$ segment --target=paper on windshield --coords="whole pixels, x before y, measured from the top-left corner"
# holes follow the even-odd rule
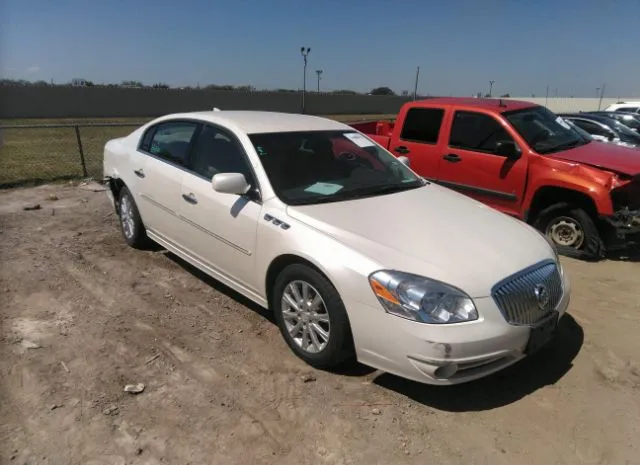
[[[330,183],[318,182],[310,186],[303,190],[306,192],[314,193],[324,195],[329,195],[333,194],[337,192],[343,188],[343,186]]]
[[[571,128],[569,124],[561,117],[557,117],[556,120],[556,122],[566,129],[570,130]]]
[[[345,133],[344,136],[360,147],[362,148],[367,147],[374,146],[374,143],[367,138],[362,135],[358,133]]]

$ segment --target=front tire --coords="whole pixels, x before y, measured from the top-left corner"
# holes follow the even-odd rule
[[[310,365],[322,369],[331,368],[355,358],[350,327],[346,310],[338,292],[324,276],[309,266],[298,264],[288,266],[280,273],[275,282],[271,305],[274,311],[275,318],[285,341],[296,355]]]
[[[137,249],[144,249],[150,244],[136,204],[131,193],[125,185],[121,190],[118,200],[117,211],[119,217],[121,229],[124,238],[128,245]]]
[[[589,260],[598,260],[603,256],[604,248],[600,234],[591,216],[584,210],[568,204],[556,204],[542,211],[537,220],[535,226],[555,244],[559,253],[566,256]]]

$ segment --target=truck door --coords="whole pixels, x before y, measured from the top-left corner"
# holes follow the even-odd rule
[[[413,170],[421,176],[432,180],[436,180],[440,154],[446,141],[442,134],[443,121],[445,114],[444,108],[430,108],[412,107],[406,111],[404,119],[400,116],[399,121],[403,121],[402,127],[398,129],[391,141],[389,149],[395,156],[405,156],[409,158]]]
[[[527,154],[519,148],[510,132],[510,128],[492,115],[479,112],[456,110],[453,115],[448,141],[440,154],[437,183],[459,191],[508,214],[518,215],[525,187],[527,168]],[[510,145],[520,152],[518,159],[502,153]]]

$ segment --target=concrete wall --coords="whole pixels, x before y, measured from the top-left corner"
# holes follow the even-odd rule
[[[541,105],[546,105],[552,111],[558,113],[565,112],[594,111],[598,109],[599,99],[595,98],[550,98],[546,99],[543,97],[529,98],[524,97],[515,99],[529,101]],[[640,97],[631,98],[608,98],[603,98],[599,108],[603,110],[611,104],[615,104],[619,101],[636,101],[640,100]]]
[[[265,110],[291,112],[299,112],[301,108],[301,93],[261,92],[237,92],[206,90],[178,90],[110,88],[95,87],[91,88],[63,87],[0,87],[0,118],[14,118],[149,117],[175,112],[213,109],[214,106],[224,110]],[[306,95],[307,112],[313,114],[395,114],[404,102],[409,101],[407,97],[322,94],[311,92]],[[557,112],[598,109],[598,98],[521,98],[543,105],[547,104],[550,109]],[[601,109],[618,100],[613,98],[604,98]]]
[[[47,118],[70,117],[136,117],[157,116],[169,113],[186,111],[207,110],[217,107],[224,110],[265,110],[289,112],[299,112],[301,108],[301,94],[296,92],[238,92],[203,90],[175,90],[112,88],[36,87],[8,87],[0,87],[0,118]],[[408,98],[391,96],[345,95],[306,93],[306,112],[313,114],[394,114]]]

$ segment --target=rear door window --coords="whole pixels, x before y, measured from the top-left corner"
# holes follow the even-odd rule
[[[154,129],[153,135],[148,142],[145,134],[140,149],[147,152],[156,157],[180,166],[186,167],[188,163],[189,148],[194,134],[198,125],[193,122],[172,122],[159,123]]]
[[[513,139],[503,126],[495,119],[488,115],[480,113],[463,111],[456,111],[452,126],[449,143],[450,147],[474,151],[489,153],[495,153],[496,146],[498,142],[513,141]]]
[[[444,113],[444,109],[418,108],[412,108],[407,112],[400,136],[401,140],[429,144],[437,144]]]

